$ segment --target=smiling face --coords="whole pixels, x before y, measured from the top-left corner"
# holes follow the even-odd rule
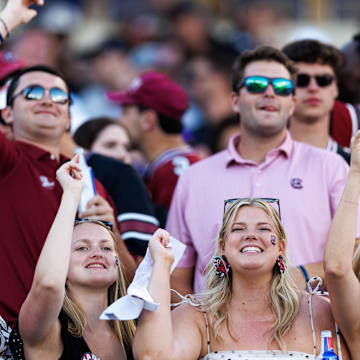
[[[11,107],[9,106],[3,110],[2,114],[5,121],[10,124],[13,124],[13,130],[15,138],[36,142],[51,139],[59,140],[70,125],[69,103],[63,104],[55,103],[51,101],[49,93],[49,88],[59,88],[67,92],[67,87],[63,80],[59,77],[52,74],[40,71],[35,71],[26,73],[20,77],[18,85],[14,93],[15,98]],[[21,94],[16,96],[18,94],[27,87],[34,84],[42,86],[46,89],[44,96],[41,100],[28,100]]]
[[[240,114],[241,121],[240,124],[241,131],[257,137],[264,137],[273,136],[286,131],[286,126],[288,119],[293,113],[295,105],[294,95],[282,96],[275,94],[273,87],[269,85],[264,93],[251,93],[244,87],[240,89],[238,93],[232,93],[232,103],[234,111]],[[244,73],[244,77],[255,76],[263,76],[273,78],[282,78],[291,79],[289,72],[283,64],[273,61],[253,61],[246,66]]]
[[[261,207],[244,205],[240,207],[235,216],[233,222],[228,225],[222,245],[221,250],[228,260],[234,273],[248,271],[259,271],[272,275],[273,268],[278,256],[283,254],[284,246],[284,242],[281,238],[271,217]]]
[[[335,77],[334,71],[330,65],[320,64],[310,64],[301,62],[296,64],[298,70],[298,74],[303,74],[310,75],[311,77],[308,87],[296,87],[296,106],[294,114],[294,120],[307,123],[313,123],[330,116],[330,113],[334,105],[335,100],[338,95],[338,90],[336,80],[332,81],[332,83],[327,86],[322,87],[318,85],[314,77],[316,75],[329,75]]]
[[[118,268],[116,261],[116,253],[114,245],[114,241],[108,230],[102,226],[92,223],[83,223],[78,225],[74,228],[70,262],[67,281],[68,287],[82,286],[99,288],[103,287],[107,288],[113,284],[117,278]]]

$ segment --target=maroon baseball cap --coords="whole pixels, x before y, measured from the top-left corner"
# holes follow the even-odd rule
[[[11,52],[9,51],[0,51],[0,81],[9,75],[13,72],[21,69],[24,68],[25,64],[24,62]]]
[[[174,82],[165,75],[157,72],[148,72],[135,79],[127,90],[123,92],[108,92],[107,94],[108,98],[116,103],[123,105],[138,105],[155,110],[156,112],[180,121],[183,114],[188,107],[188,98],[183,88]]]

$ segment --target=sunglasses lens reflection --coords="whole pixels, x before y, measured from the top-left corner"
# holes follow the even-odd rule
[[[45,89],[43,87],[39,86],[28,86],[24,91],[24,97],[28,100],[39,100],[43,99],[45,93]],[[68,100],[68,94],[63,90],[59,88],[51,88],[50,91],[50,98],[52,102],[60,104],[65,104]]]
[[[278,95],[286,96],[291,94],[292,92],[293,94],[293,84],[290,80],[286,79],[275,79],[274,78],[273,83],[274,92]]]
[[[56,103],[60,103],[62,104],[66,103],[68,99],[68,95],[66,92],[59,88],[54,88],[50,89],[50,96],[52,101]]]
[[[284,96],[290,95],[293,91],[293,84],[291,80],[283,78],[278,78],[270,79],[266,77],[255,76],[246,78],[245,83],[248,92],[253,93],[264,93],[269,85],[272,84],[274,91],[277,95]]]
[[[24,95],[26,99],[31,100],[40,100],[43,98],[44,94],[44,89],[41,87],[37,86],[35,87],[29,87],[24,90]]]
[[[261,93],[265,92],[269,84],[269,80],[265,78],[257,77],[249,77],[248,79],[247,77],[245,84],[248,91],[252,93]]]

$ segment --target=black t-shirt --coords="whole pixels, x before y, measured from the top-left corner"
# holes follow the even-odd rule
[[[98,358],[93,354],[85,341],[82,337],[75,337],[67,330],[69,317],[62,311],[59,316],[59,318],[61,325],[61,337],[64,348],[63,347],[63,352],[59,359],[60,360],[97,360]],[[25,360],[23,344],[19,331],[18,322],[17,321],[13,330],[10,335],[9,344],[11,350],[13,354],[14,360]],[[132,353],[131,345],[127,345],[125,349],[127,360],[134,360]]]

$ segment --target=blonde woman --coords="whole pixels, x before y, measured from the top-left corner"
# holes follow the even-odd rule
[[[350,170],[341,200],[335,214],[328,236],[324,257],[324,266],[326,281],[330,296],[333,313],[336,320],[349,348],[352,359],[360,359],[360,282],[360,246],[355,246],[359,195],[360,195],[360,132],[358,132],[353,140],[352,146]]]
[[[217,248],[214,261],[209,264],[207,270],[207,291],[193,299],[189,304],[183,304],[170,313],[170,287],[169,270],[173,260],[172,252],[169,246],[169,234],[164,230],[157,230],[149,244],[154,263],[149,290],[154,300],[160,304],[155,312],[143,311],[139,321],[133,347],[135,359],[157,360],[230,359],[266,359],[270,358],[285,359],[314,359],[320,352],[320,330],[331,330],[334,336],[335,352],[339,351],[336,339],[335,325],[328,302],[322,298],[302,293],[293,287],[287,268],[286,236],[276,209],[267,202],[275,199],[234,199],[227,202],[222,227],[217,238]],[[343,360],[348,358],[346,347],[342,344]]]
[[[63,193],[60,206],[43,248],[37,264],[31,289],[20,311],[18,322],[10,337],[10,346],[15,360],[21,359],[52,360],[75,360],[96,359],[107,360],[132,359],[131,348],[135,327],[133,322],[105,321],[99,320],[99,316],[109,304],[125,294],[124,280],[117,255],[115,238],[107,225],[95,220],[82,220],[74,225],[74,221],[83,184],[77,156],[73,160],[60,167],[57,172],[57,178],[63,189]]]

